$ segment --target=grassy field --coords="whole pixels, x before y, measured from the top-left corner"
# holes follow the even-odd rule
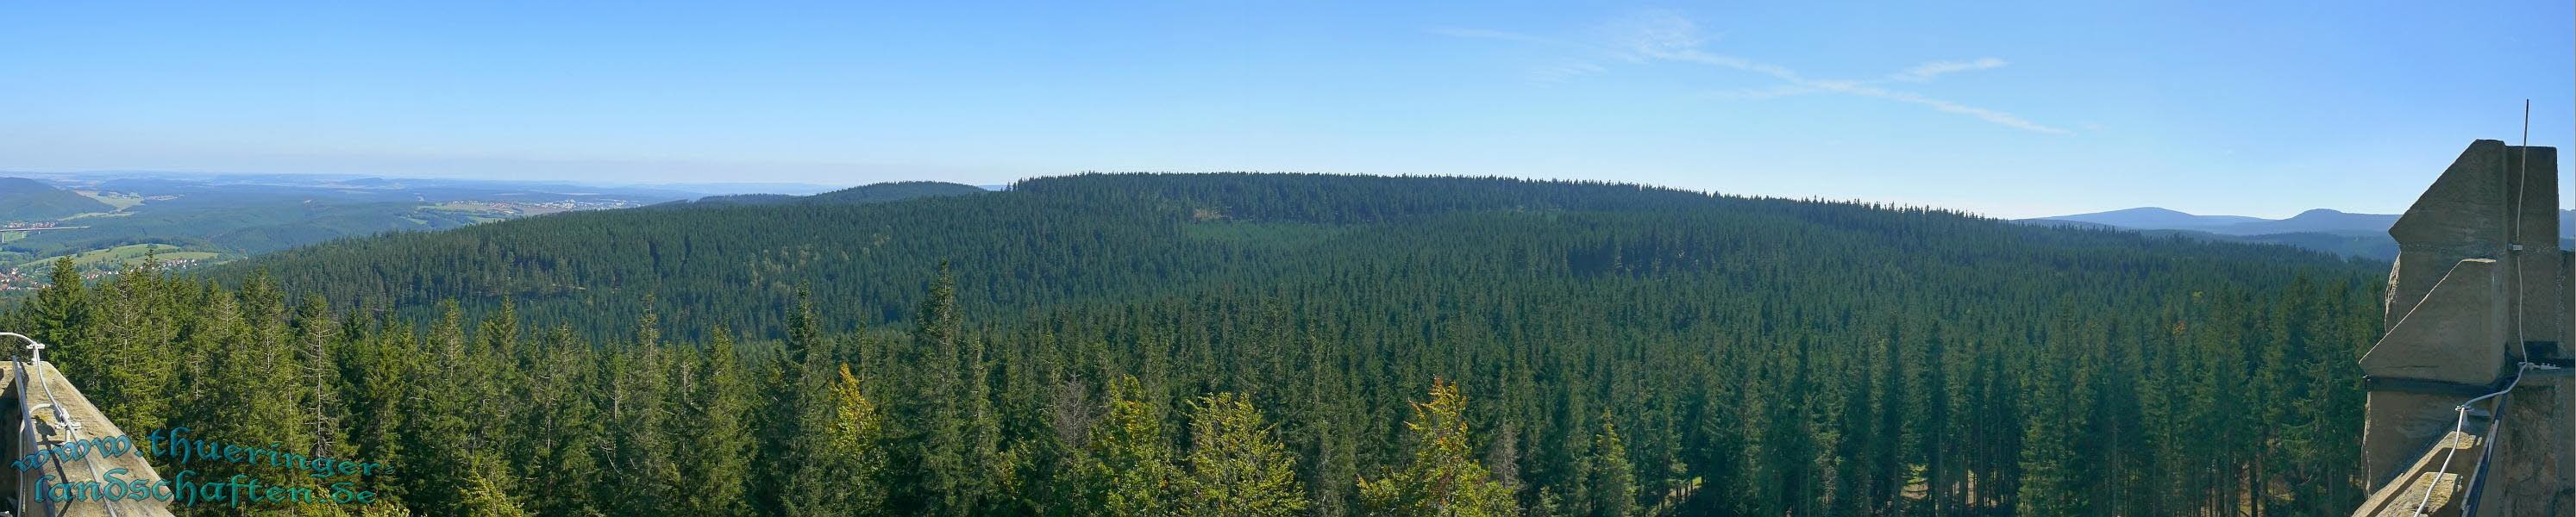
[[[133,212],[92,212],[72,215],[60,219],[63,221],[68,221],[87,218],[102,217],[123,217],[135,215]]]
[[[90,190],[73,191],[74,192],[109,205],[119,210],[142,204],[147,200],[143,196],[125,193],[113,193]]]
[[[488,222],[524,216],[542,215],[567,211],[571,209],[520,203],[477,201],[452,201],[444,203],[426,206],[423,210],[464,213],[480,222]]]
[[[139,262],[149,255],[163,261],[190,260],[209,260],[221,257],[220,253],[201,251],[186,251],[177,246],[166,244],[133,244],[79,253],[71,256],[75,265],[84,269],[108,269]],[[54,259],[50,257],[18,264],[22,270],[30,268],[43,269]]]

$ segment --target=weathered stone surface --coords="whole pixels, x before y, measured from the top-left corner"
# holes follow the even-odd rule
[[[2492,139],[2473,142],[2388,231],[2401,248],[2392,271],[2386,302],[2386,322],[2393,326],[2420,304],[2451,263],[2468,258],[2493,258],[2505,263],[2505,296],[2520,298],[2519,311],[2508,311],[2507,327],[2517,341],[2558,341],[2570,329],[2569,294],[2562,279],[2568,265],[2558,249],[2558,199],[2554,148],[2510,146]],[[2508,353],[2518,360],[2523,351],[2514,346]]]
[[[2452,265],[2465,258],[2502,258],[2506,247],[2501,238],[2508,214],[2506,178],[2500,174],[2505,145],[2500,141],[2482,140],[2474,141],[2392,226],[2388,232],[2400,245],[2399,257],[2393,267],[2387,297],[2386,321],[2393,325],[2413,310]]]
[[[2356,517],[2375,517],[2456,516],[2462,513],[2464,502],[2460,496],[2463,488],[2460,483],[2468,477],[2457,467],[2462,455],[2473,459],[2483,439],[2470,433],[2446,431],[2441,442],[2421,451],[2409,458],[2404,470],[2391,482],[2381,486],[2352,514]]]
[[[2490,385],[2505,373],[2508,343],[2512,336],[2506,333],[2506,297],[2503,274],[2497,260],[2473,258],[2458,261],[2409,314],[2405,315],[2361,360],[2364,373],[2375,378],[2396,378],[2437,381],[2469,385]]]
[[[2576,348],[2576,300],[2571,255],[2559,249],[2555,149],[2507,146],[2497,140],[2474,141],[2389,231],[2401,247],[2386,297],[2387,334],[2361,359],[2363,371],[2374,381],[2367,400],[2363,468],[2374,494],[2354,515],[2412,515],[2421,503],[2431,515],[2457,515],[2473,504],[2478,516],[2576,516],[2576,378],[2569,369],[2516,369],[2517,363],[2564,361]],[[2499,413],[2494,419],[2470,415],[2463,430],[2461,405],[2520,370],[2524,376],[2512,393],[2473,406]],[[2494,451],[2457,449],[2465,460],[2446,473],[2432,461],[2463,443],[2490,442]]]
[[[2536,370],[2527,372],[2511,394],[2507,395],[2490,462],[2487,484],[2478,507],[2480,516],[2557,517],[2576,515],[2576,479],[2571,479],[2571,473],[2576,473],[2576,437],[2564,423],[2570,422],[2570,398],[2576,398],[2576,376],[2569,376],[2567,370]]]
[[[2453,409],[2466,398],[2447,394],[2426,394],[2384,390],[2369,392],[2366,410],[2367,423],[2363,435],[2364,471],[2368,486],[2378,488],[2393,481],[2418,461],[2438,439],[2456,428],[2458,414]]]

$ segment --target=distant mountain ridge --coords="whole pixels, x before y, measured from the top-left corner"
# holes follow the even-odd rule
[[[2023,219],[2015,221],[2027,224],[2132,230],[2155,234],[2167,234],[2219,241],[2281,244],[2345,255],[2391,261],[2396,255],[2396,244],[2386,233],[2401,215],[2353,213],[2321,208],[2308,210],[2288,218],[2276,219],[2229,215],[2199,215],[2158,207],[2141,207],[2112,211]],[[2560,230],[2562,247],[2569,237],[2576,236],[2576,211],[2560,211]]]
[[[2038,218],[2034,220],[2073,221],[2136,229],[2163,229],[2209,227],[2264,220],[2256,217],[2224,215],[2197,215],[2159,207],[2140,207],[2136,208],[2102,212]]]
[[[924,197],[963,195],[990,192],[986,188],[963,184],[929,181],[904,181],[879,183],[803,196],[776,194],[747,194],[708,196],[693,200],[674,201],[655,205],[648,208],[798,204],[863,204],[896,201]]]
[[[2328,209],[2312,209],[2286,219],[2268,219],[2256,217],[2231,215],[2199,215],[2158,207],[2142,207],[2114,211],[2023,219],[2024,222],[2068,221],[2090,223],[2132,229],[2195,230],[2228,235],[2255,235],[2300,232],[2339,233],[2384,233],[2399,216],[2392,214],[2371,214],[2351,213]]]

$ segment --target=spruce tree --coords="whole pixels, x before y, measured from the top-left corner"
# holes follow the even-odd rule
[[[360,457],[373,459],[393,467],[389,472],[371,473],[363,480],[378,491],[389,507],[402,508],[407,502],[408,491],[400,480],[408,476],[405,457],[412,451],[403,440],[404,430],[411,427],[414,416],[408,412],[410,397],[427,366],[420,359],[416,335],[408,325],[397,323],[352,348],[349,363],[342,368],[350,389],[350,410],[354,427],[349,434]]]
[[[658,314],[648,310],[636,323],[633,344],[619,353],[605,354],[596,377],[604,383],[599,404],[609,432],[602,451],[603,465],[623,478],[621,482],[599,484],[597,499],[606,503],[607,514],[654,514],[681,506],[677,497],[687,486],[677,463],[671,458],[675,438],[669,435],[671,379],[678,359],[661,342]]]
[[[679,417],[669,421],[676,448],[670,451],[688,488],[681,495],[682,508],[699,515],[739,514],[748,509],[744,498],[753,475],[750,463],[755,442],[751,426],[752,386],[729,331],[718,329],[705,351],[695,354],[696,367],[687,370],[694,378],[685,380],[684,390],[674,390]]]
[[[1191,403],[1191,448],[1187,459],[1188,475],[1182,484],[1178,512],[1185,515],[1287,516],[1300,514],[1306,508],[1305,491],[1295,474],[1296,459],[1273,437],[1260,412],[1240,393],[1222,393],[1199,398]]]
[[[308,457],[348,458],[354,450],[345,435],[346,404],[343,398],[341,359],[343,345],[340,323],[331,313],[328,303],[317,294],[308,296],[298,307],[294,321],[297,383],[302,416],[307,425]]]
[[[22,332],[39,340],[51,343],[69,342],[79,337],[73,331],[89,326],[90,293],[75,264],[68,255],[52,261],[49,283],[38,291],[19,311],[26,316],[12,319],[16,327],[26,329]],[[10,343],[5,346],[16,347],[24,343]]]
[[[606,445],[600,412],[592,402],[600,397],[594,375],[595,353],[566,326],[556,326],[546,336],[527,364],[527,381],[513,397],[529,406],[518,418],[517,430],[540,430],[507,444],[513,460],[520,464],[517,475],[522,480],[545,480],[545,496],[525,498],[528,511],[543,515],[600,515],[602,502],[590,497],[604,483],[615,483],[600,466],[598,454]]]
[[[227,347],[190,348],[195,353],[170,353],[181,346],[183,326],[177,319],[183,282],[166,277],[157,262],[147,260],[140,264],[128,266],[86,298],[85,308],[74,312],[87,327],[63,341],[54,341],[44,355],[67,378],[84,387],[92,403],[123,428],[151,429],[176,422],[180,408],[172,406],[173,394],[207,388],[203,381],[181,384],[182,358],[199,363],[200,367]],[[238,313],[227,316],[239,328],[247,328]],[[262,349],[243,352],[264,355],[270,350]]]
[[[822,406],[803,427],[812,433],[798,439],[800,461],[793,470],[794,476],[786,492],[795,495],[782,502],[788,516],[820,516],[882,513],[887,496],[886,475],[889,457],[885,439],[887,421],[877,402],[866,395],[866,388],[845,364],[837,370],[838,379],[818,385],[826,390],[808,399]]]
[[[1591,444],[1591,452],[1582,463],[1581,500],[1577,502],[1577,514],[1595,517],[1624,517],[1636,515],[1637,485],[1633,465],[1627,457],[1627,445],[1612,422],[1610,414],[1605,412],[1601,417],[1601,425]]]
[[[502,460],[486,455],[478,455],[468,466],[469,470],[464,476],[463,482],[455,487],[457,507],[453,515],[472,517],[526,517],[534,514],[526,509],[511,496],[512,482]]]
[[[1453,383],[1435,379],[1427,402],[1413,404],[1413,416],[1406,424],[1412,449],[1404,465],[1373,480],[1361,479],[1358,492],[1364,507],[1374,514],[1411,517],[1445,516],[1468,517],[1511,515],[1518,510],[1509,489],[1491,478],[1491,473],[1476,461],[1465,410],[1466,402]]]
[[[896,401],[894,415],[902,434],[899,463],[913,465],[899,485],[906,488],[895,497],[895,510],[905,513],[958,516],[976,514],[981,508],[990,479],[988,430],[977,427],[979,419],[989,418],[989,402],[983,399],[980,358],[970,353],[956,299],[954,275],[943,265],[920,309],[904,368],[912,374],[905,395]]]
[[[1161,404],[1144,399],[1144,388],[1135,377],[1122,377],[1110,381],[1106,396],[1107,408],[1088,430],[1086,463],[1083,467],[1081,492],[1085,500],[1074,512],[1083,515],[1116,516],[1139,515],[1174,515],[1182,496],[1179,485],[1183,478],[1173,458],[1171,434],[1167,430]]]
[[[476,471],[477,455],[485,452],[478,448],[476,415],[492,414],[496,409],[475,406],[477,377],[469,375],[473,367],[461,309],[453,301],[443,304],[442,315],[431,328],[425,343],[428,364],[418,372],[419,382],[410,384],[402,406],[410,421],[400,429],[406,453],[397,467],[415,506],[429,513],[454,513],[464,511],[459,490]]]

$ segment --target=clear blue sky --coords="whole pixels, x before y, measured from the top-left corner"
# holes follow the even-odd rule
[[[2521,99],[2534,99],[2533,144],[2569,148],[2576,117],[2576,20],[2568,2],[2210,2],[1938,2],[1927,6],[1483,1],[1448,5],[1195,0],[1111,5],[1082,2],[759,5],[520,2],[94,5],[82,2],[0,1],[0,171],[125,169],[570,179],[607,182],[784,181],[841,184],[920,178],[983,184],[1078,171],[1288,171],[1606,179],[1745,194],[1887,201],[2022,217],[2154,205],[2189,211],[2281,217],[2312,207],[2398,212],[2473,138],[2518,139]]]

